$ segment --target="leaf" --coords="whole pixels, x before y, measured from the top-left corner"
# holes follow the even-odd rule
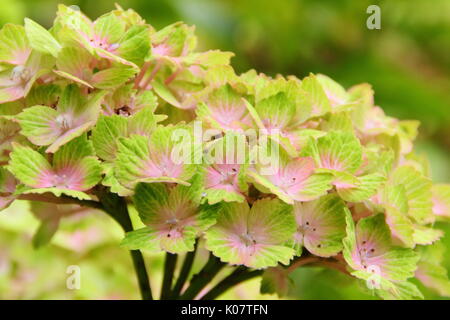
[[[48,162],[44,156],[30,148],[16,145],[11,155],[11,160],[8,167],[17,179],[27,186],[33,188],[30,190],[25,190],[24,193],[38,193],[51,192],[57,196],[64,194],[77,197],[82,199],[91,198],[82,192],[91,188],[101,180],[102,169],[99,162],[95,157],[91,156],[93,149],[89,144],[86,137],[81,137],[64,146],[53,156],[53,166]]]
[[[169,89],[164,84],[157,80],[156,80],[152,82],[152,84],[153,88],[157,94],[160,98],[173,106],[178,107],[176,108],[181,108],[181,104]]]
[[[54,153],[64,144],[78,137],[91,128],[95,123],[100,111],[100,104],[106,92],[98,92],[94,93],[87,98],[81,95],[79,88],[74,85],[69,85],[64,89],[56,110],[43,106],[35,106],[24,110],[18,117],[23,133],[29,140],[38,145],[49,145],[46,151],[48,153]]]
[[[22,129],[22,134],[28,138],[32,143],[39,146],[48,145],[54,142],[59,135],[57,130],[53,126],[58,116],[58,112],[52,108],[45,106],[35,106],[26,109],[17,117]]]
[[[295,231],[295,223],[291,207],[290,207],[276,199],[264,199],[256,201],[250,209],[247,203],[224,203],[219,211],[216,224],[207,230],[205,234],[206,240],[206,248],[223,261],[232,264],[241,264],[253,268],[260,269],[276,265],[280,262],[287,265],[294,255],[294,250],[284,245],[287,240],[292,237]]]
[[[136,71],[135,69],[127,67],[111,67],[111,68],[100,71],[94,74],[92,78],[92,85],[97,88],[106,90],[115,88],[123,84],[135,75]]]
[[[15,145],[13,151],[10,155],[10,160],[8,169],[19,181],[28,186],[34,188],[39,188],[43,186],[42,180],[52,172],[51,164],[39,153],[28,147],[17,145]]]
[[[410,248],[414,248],[415,244],[413,233],[414,235],[413,225],[408,216],[408,202],[404,185],[393,186],[387,185],[383,194],[383,199],[385,210],[386,221],[391,231],[392,236],[396,239],[400,240],[403,245]]]
[[[207,146],[204,151],[204,162],[211,165],[205,168],[205,197],[211,205],[223,201],[229,202],[236,201],[241,202],[245,200],[243,193],[247,191],[248,187],[245,174],[248,166],[248,159],[245,151],[247,147],[246,138],[244,135],[232,132],[228,132],[222,138],[216,139]]]
[[[301,88],[305,93],[300,103],[300,105],[310,109],[313,116],[321,116],[331,111],[331,106],[327,96],[321,85],[315,76],[312,74],[303,79],[301,83]]]
[[[16,197],[14,193],[15,193],[16,189],[17,181],[11,173],[7,171],[4,167],[0,167],[0,211],[5,209],[14,201]]]
[[[128,126],[127,119],[123,117],[117,115],[107,116],[101,114],[94,128],[93,127],[92,134],[92,140],[97,156],[104,160],[109,161],[114,161],[118,148],[117,141],[119,137],[126,137],[128,132]]]
[[[100,17],[94,22],[93,30],[96,37],[105,41],[110,44],[118,42],[125,32],[125,23],[121,19],[111,12]]]
[[[2,39],[0,46],[0,61],[8,63],[15,65],[24,65],[28,58],[30,54],[31,50],[28,40],[26,36],[24,27],[22,26],[10,24],[5,24],[0,32],[0,39]]]
[[[362,149],[359,140],[352,134],[348,132],[337,131],[333,131],[322,137],[318,137],[317,141],[312,140],[306,148],[301,153],[302,156],[309,156],[316,160],[318,167],[328,169],[347,172],[353,174],[362,165]]]
[[[314,162],[309,158],[297,158],[291,160],[285,164],[280,163],[273,174],[263,174],[261,168],[258,173],[249,169],[248,174],[257,184],[256,187],[262,186],[272,193],[276,194],[279,198],[288,203],[292,204],[296,201],[308,201],[316,199],[325,194],[331,187],[332,175],[325,173],[314,173]],[[260,191],[267,192],[265,189]]]
[[[409,216],[419,223],[423,223],[432,219],[432,185],[429,179],[421,174],[415,169],[409,166],[399,166],[393,173],[390,180],[393,185],[402,185],[404,186],[409,208],[408,213]]]
[[[423,295],[420,291],[415,285],[410,282],[404,281],[406,282],[390,283],[389,287],[383,290],[376,290],[378,295],[383,299],[392,300],[392,299],[403,300],[424,299]]]
[[[150,51],[150,35],[147,26],[141,25],[134,25],[130,28],[129,28],[120,40],[118,49],[117,50],[117,54],[124,59],[139,65],[143,64],[144,60]]]
[[[335,255],[343,249],[342,240],[345,235],[345,221],[346,207],[344,203],[338,196],[330,194],[310,202],[296,202],[294,205],[294,213],[296,218],[297,230],[294,237],[296,246],[304,246],[310,252],[315,255],[323,257],[329,257]]]
[[[217,50],[210,50],[205,52],[197,53],[193,53],[187,56],[183,59],[185,63],[190,65],[197,64],[206,67],[210,67],[220,65],[230,65],[230,60],[235,54],[231,52],[224,52]]]
[[[62,147],[54,154],[53,161],[53,166],[59,177],[63,178],[65,180],[64,185],[70,189],[84,191],[92,188],[100,181],[103,171],[99,161],[94,155],[94,150],[91,141],[88,141],[86,135],[85,135],[73,140]]]
[[[438,240],[444,236],[444,232],[442,230],[436,229],[431,228],[433,227],[428,227],[416,225],[414,228],[413,238],[415,243],[421,245],[430,245]]]
[[[292,120],[296,112],[295,103],[288,98],[284,92],[279,92],[277,94],[260,101],[256,105],[255,109],[264,126],[269,132],[274,129],[282,130],[288,126]]]
[[[243,129],[251,125],[251,121],[246,106],[239,93],[228,84],[226,84],[212,91],[208,96],[205,103],[199,103],[196,113],[199,119],[208,123],[209,126],[216,129],[225,130],[234,130]]]
[[[385,177],[379,174],[368,174],[368,175],[357,177],[357,185],[353,187],[345,188],[337,188],[337,192],[342,199],[349,202],[360,202],[368,199],[377,193],[378,190],[382,183],[386,181]]]
[[[74,190],[58,187],[59,188],[51,187],[47,187],[43,188],[39,188],[25,189],[20,191],[21,194],[42,194],[51,193],[57,197],[60,197],[64,195],[69,197],[76,198],[80,200],[93,200],[91,196],[90,196],[84,192],[76,190]]]
[[[33,87],[26,98],[27,105],[33,106],[37,105],[52,106],[56,105],[59,98],[61,94],[61,88],[57,85],[51,84],[46,85],[42,85]]]
[[[322,74],[318,74],[316,77],[317,80],[321,85],[332,107],[335,108],[339,106],[346,105],[349,101],[349,96],[345,89],[340,85],[336,82],[330,78]]]
[[[197,236],[215,221],[213,211],[199,206],[201,193],[200,184],[194,180],[191,187],[188,187],[179,185],[170,190],[164,184],[139,184],[136,189],[136,193],[134,197],[134,202],[142,220],[147,226],[146,228],[128,233],[121,244],[129,248],[142,249],[162,250],[173,253],[180,253],[194,250],[194,246]]]
[[[120,183],[126,187],[131,188],[139,182],[170,182],[188,184],[186,181],[190,179],[197,171],[197,165],[194,160],[199,156],[200,149],[193,140],[192,131],[185,126],[159,127],[153,132],[150,138],[148,137],[133,135],[129,138],[119,138],[119,146],[117,156],[115,163],[115,174]]]
[[[156,129],[157,125],[157,121],[156,117],[153,112],[152,108],[146,106],[128,118],[128,134],[149,135]]]
[[[93,56],[85,49],[81,47],[64,47],[60,52],[57,59],[56,64],[58,70],[53,71],[60,76],[79,83],[83,85],[92,88],[94,87],[91,84],[92,73],[89,66],[93,58]]]
[[[119,182],[115,176],[114,173],[114,168],[113,163],[103,163],[103,166],[105,174],[104,178],[102,181],[102,185],[109,187],[110,187],[111,192],[118,194],[120,196],[125,197],[130,196],[134,194],[134,191],[125,187],[121,184]]]
[[[56,58],[62,47],[54,37],[44,28],[35,22],[25,17],[25,31],[28,39],[32,48],[42,53],[50,54]]]

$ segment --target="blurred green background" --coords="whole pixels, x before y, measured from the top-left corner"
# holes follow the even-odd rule
[[[238,73],[252,68],[273,76],[278,73],[303,77],[311,72],[327,74],[347,87],[364,81],[374,86],[376,103],[389,115],[405,119],[417,119],[422,122],[416,150],[427,155],[431,163],[433,179],[437,182],[450,182],[450,0],[389,0],[385,1],[365,0],[174,0],[120,0],[116,2],[126,8],[133,8],[157,29],[179,20],[196,25],[201,50],[219,49],[236,53],[232,63]],[[37,219],[29,212],[29,203],[19,202],[0,215],[0,299],[135,299],[139,297],[129,255],[117,246],[121,236],[120,229],[102,213],[94,212],[81,218],[77,216],[63,221],[62,226],[51,245],[38,250],[33,249],[30,240],[38,225]],[[293,273],[295,286],[288,298],[301,299],[372,299],[358,283],[334,271],[317,268],[304,268]],[[60,1],[54,0],[1,0],[0,25],[8,22],[22,23],[24,17],[29,17],[47,27],[52,24],[58,3],[79,6],[89,17],[94,18],[113,9],[115,1],[101,0]],[[259,280],[251,280],[221,298],[275,298],[275,296],[259,295]],[[66,290],[66,268],[70,265],[79,265],[82,271],[81,290]],[[153,289],[157,292],[161,276],[162,255],[146,255],[151,272]],[[377,4],[381,9],[381,30],[368,30],[366,26],[367,6]],[[442,225],[448,234],[443,240],[450,248],[450,228]],[[433,292],[423,289],[427,299],[438,298]],[[198,259],[196,269],[201,268],[202,260]],[[450,270],[450,254],[445,261]]]

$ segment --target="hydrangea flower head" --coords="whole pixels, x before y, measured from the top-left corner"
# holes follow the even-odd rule
[[[107,211],[136,209],[143,226],[133,231],[130,222],[121,246],[136,250],[182,254],[195,251],[197,246],[208,251],[219,265],[239,266],[238,271],[253,269],[263,270],[262,292],[288,293],[290,273],[303,263],[333,267],[366,284],[371,292],[382,298],[410,299],[422,297],[412,278],[444,295],[450,295],[449,282],[443,265],[441,238],[445,235],[435,222],[448,222],[450,218],[450,184],[433,184],[427,162],[416,154],[413,143],[418,133],[418,122],[388,117],[377,104],[371,85],[361,84],[347,89],[325,75],[311,74],[301,79],[294,76],[268,76],[252,70],[238,75],[230,63],[233,53],[216,50],[198,51],[195,28],[179,22],[157,30],[132,10],[117,9],[93,20],[74,8],[60,5],[53,25],[49,30],[27,18],[23,26],[7,24],[0,29],[0,211],[18,199],[51,202],[46,214],[37,214],[42,222],[34,241],[37,246],[47,243],[58,229],[60,221],[82,205],[103,209],[120,222],[124,218]]]

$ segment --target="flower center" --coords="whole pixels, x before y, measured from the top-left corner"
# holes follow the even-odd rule
[[[59,115],[55,120],[61,130],[65,132],[66,131],[70,130],[72,126],[72,119],[67,115]]]
[[[10,80],[18,84],[22,84],[27,82],[31,77],[31,74],[29,69],[24,66],[15,66],[11,72],[10,76]]]

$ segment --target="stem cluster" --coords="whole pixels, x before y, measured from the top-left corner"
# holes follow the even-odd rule
[[[188,280],[191,273],[197,249],[196,245],[193,251],[187,253],[181,266],[177,277],[175,277],[178,256],[170,253],[166,253],[160,299],[165,300],[173,299],[188,300],[195,299],[206,287],[212,283],[217,275],[226,265],[211,253],[208,260],[198,273],[194,274],[187,285]],[[84,206],[102,210],[112,217],[123,229],[125,233],[133,230],[132,224],[129,214],[127,204],[125,199],[104,189],[98,189],[96,193],[99,201],[76,201],[77,204]],[[215,299],[231,288],[253,278],[261,276],[263,272],[262,270],[252,270],[243,266],[238,266],[230,274],[220,281],[201,297],[202,300],[210,300]],[[142,253],[138,250],[130,250],[131,255],[138,282],[141,295],[143,300],[151,300],[154,298],[151,290],[149,278]],[[345,267],[335,259],[326,259],[306,254],[294,261],[287,269],[290,272],[301,266],[308,264],[326,266],[346,273]]]

